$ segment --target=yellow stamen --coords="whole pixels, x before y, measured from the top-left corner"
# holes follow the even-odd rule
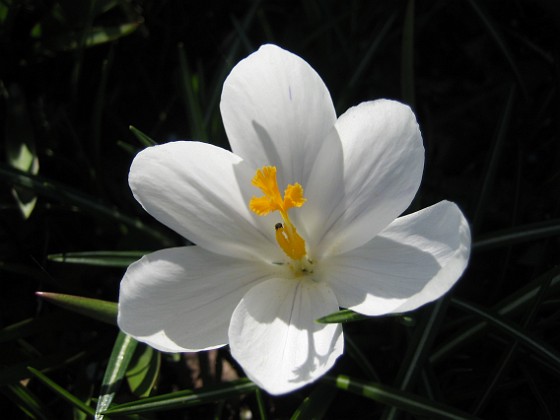
[[[250,209],[259,216],[264,216],[275,211],[279,211],[285,225],[279,223],[275,226],[277,242],[284,252],[293,260],[300,260],[306,255],[305,242],[299,234],[289,218],[288,213],[288,209],[296,207],[300,207],[305,203],[306,199],[304,196],[303,187],[298,183],[288,185],[284,192],[283,198],[278,187],[276,172],[276,167],[272,166],[265,166],[258,170],[252,180],[252,184],[263,192],[264,196],[260,197],[254,197],[250,200],[249,205]]]

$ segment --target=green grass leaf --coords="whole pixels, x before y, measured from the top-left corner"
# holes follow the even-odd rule
[[[84,31],[76,32],[68,32],[48,37],[40,40],[37,44],[35,48],[37,52],[54,51],[70,51],[77,50],[83,47],[88,48],[111,42],[131,34],[137,30],[144,22],[140,19],[139,21],[119,24],[112,26],[107,26],[87,27]]]
[[[414,69],[414,24],[415,18],[414,14],[415,4],[415,0],[408,0],[406,7],[405,15],[403,25],[403,31],[401,49],[401,94],[404,102],[409,104],[414,110],[415,106]]]
[[[303,420],[310,419],[319,420],[323,418],[327,413],[331,404],[337,393],[337,388],[322,383],[319,383],[314,389],[308,397],[307,396],[291,416],[291,420]]]
[[[348,309],[344,309],[320,318],[316,320],[316,322],[323,323],[341,323],[359,321],[364,320],[369,318],[364,315],[360,314]]]
[[[519,311],[529,305],[538,294],[541,288],[547,286],[546,295],[560,287],[560,267],[555,267],[539,277],[522,289],[512,294],[493,307],[492,311],[502,316],[509,316]],[[461,331],[432,352],[430,356],[430,363],[436,363],[451,353],[459,347],[470,342],[485,331],[488,327],[488,323],[484,321],[473,322],[470,326],[462,327]]]
[[[39,400],[37,396],[30,391],[27,387],[19,384],[9,385],[5,387],[1,388],[1,392],[10,399],[25,413],[28,418],[46,420],[50,418],[53,418],[48,407]]]
[[[26,99],[22,91],[18,85],[13,84],[7,93],[6,103],[5,142],[6,155],[8,163],[11,167],[23,172],[35,175],[39,172],[39,161],[36,154],[35,139],[32,127],[33,127],[27,108]],[[28,219],[33,211],[37,202],[37,198],[33,191],[24,187],[16,186],[12,188],[12,194],[17,203],[23,218]]]
[[[136,137],[139,141],[144,147],[148,147],[153,146],[157,144],[153,139],[143,132],[137,128],[131,125],[130,124],[129,129]]]
[[[549,221],[517,226],[513,228],[498,231],[478,237],[473,244],[473,251],[484,251],[497,248],[536,240],[560,235],[560,219],[549,220]]]
[[[112,302],[96,299],[71,295],[46,292],[36,292],[37,296],[63,308],[109,324],[116,325],[118,306],[116,302]]]
[[[505,319],[498,314],[494,314],[486,310],[468,302],[454,298],[451,301],[453,305],[464,310],[477,315],[495,327],[503,333],[517,340],[533,351],[537,355],[547,360],[556,366],[560,372],[560,353],[550,346],[540,340],[533,337],[513,323]]]
[[[197,76],[191,72],[188,64],[184,46],[183,44],[179,44],[178,48],[178,52],[180,68],[180,79],[181,89],[180,93],[182,97],[187,113],[187,118],[189,122],[192,138],[198,140],[207,141],[208,137],[202,112],[202,105],[200,101]]]
[[[105,415],[121,414],[119,415],[161,411],[190,407],[233,397],[252,392],[258,387],[248,379],[241,379],[227,383],[205,387],[200,389],[180,391],[139,400],[114,406],[104,412]]]
[[[341,390],[347,391],[378,402],[396,407],[409,413],[424,416],[431,419],[442,419],[455,420],[474,419],[475,417],[443,404],[429,400],[408,392],[403,391],[384,385],[372,382],[365,382],[343,375],[334,376],[326,375],[322,381]]]
[[[158,377],[161,364],[161,353],[149,346],[141,343],[137,348],[133,358],[125,375],[129,386],[132,392],[139,397],[148,397],[154,386]]]
[[[55,181],[49,180],[39,176],[35,176],[0,165],[0,181],[3,181],[10,185],[17,185],[31,189],[38,194],[61,202],[68,205],[73,205],[90,213],[108,218],[134,228],[161,241],[164,246],[170,246],[172,243],[164,234],[145,225],[138,218],[132,218],[121,213],[119,210],[100,203],[96,197],[89,196],[72,188]]]
[[[86,252],[75,252],[55,254],[48,255],[47,258],[51,261],[62,263],[86,265],[93,266],[116,267],[125,268],[148,253],[148,251],[88,251]]]
[[[125,375],[125,373],[132,358],[138,343],[135,339],[122,332],[119,332],[112,351],[103,379],[101,387],[101,393],[98,399],[95,414],[95,420],[102,420],[104,417],[103,412],[109,407],[115,396]]]
[[[81,411],[89,415],[93,416],[95,412],[92,407],[90,407],[84,403],[79,399],[67,391],[62,387],[51,380],[45,375],[38,370],[28,366],[28,370],[39,380],[48,387],[59,396],[67,401],[72,405]]]

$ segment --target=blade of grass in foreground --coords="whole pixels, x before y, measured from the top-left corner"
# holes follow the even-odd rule
[[[103,379],[101,389],[101,393],[98,399],[95,415],[95,420],[102,420],[104,416],[103,412],[107,409],[113,400],[121,383],[138,343],[136,340],[122,332],[119,332],[112,351]]]
[[[522,289],[512,294],[493,307],[492,310],[502,316],[509,315],[518,311],[523,308],[531,302],[539,292],[540,288],[546,283],[550,282],[548,288],[546,295],[553,289],[557,289],[560,285],[560,268],[556,267],[543,274]],[[457,348],[471,341],[476,336],[483,332],[488,325],[486,321],[479,321],[469,327],[464,329],[441,346],[433,351],[430,357],[430,363],[437,363]]]
[[[368,317],[364,315],[360,314],[348,309],[344,309],[325,316],[320,318],[316,320],[316,322],[323,323],[342,323],[347,322],[358,321],[368,319]]]
[[[75,252],[55,254],[51,254],[47,256],[48,260],[61,263],[88,265],[93,266],[116,267],[125,268],[148,253],[150,251],[88,251],[86,252]]]
[[[28,370],[39,380],[48,387],[59,396],[67,401],[75,407],[87,414],[93,416],[95,412],[92,407],[90,407],[84,403],[79,399],[64,389],[64,388],[57,384],[39,371],[31,367],[28,367]]]
[[[323,418],[327,412],[337,392],[337,389],[326,384],[318,384],[311,393],[300,405],[293,414],[290,420],[303,420],[310,419],[319,420]]]
[[[413,389],[414,384],[416,383],[425,364],[434,339],[439,329],[446,312],[448,304],[448,296],[438,300],[435,305],[431,306],[427,312],[423,314],[419,323],[416,327],[413,335],[408,345],[408,349],[396,379],[395,384],[400,390],[406,390]],[[382,419],[391,419],[395,418],[397,411],[396,407],[391,407],[383,413]]]
[[[161,353],[146,344],[141,343],[137,348],[132,361],[130,362],[129,367],[126,372],[126,378],[131,391],[137,396],[142,397],[147,397],[150,393],[155,385],[158,377],[161,365]]]
[[[78,296],[54,293],[46,292],[36,292],[36,295],[51,302],[56,305],[69,310],[109,324],[116,325],[117,313],[117,303],[113,302],[90,298]]]
[[[325,375],[323,381],[330,385],[342,390],[353,393],[384,404],[391,405],[410,413],[425,416],[431,419],[451,419],[456,420],[473,419],[477,418],[451,407],[421,397],[414,394],[376,383],[359,381],[344,375],[339,375],[335,376]]]
[[[546,359],[560,369],[560,353],[543,342],[529,335],[523,331],[513,323],[504,319],[499,315],[495,315],[479,307],[467,302],[455,298],[451,300],[453,305],[464,310],[475,314],[487,321],[501,331],[506,334],[516,339],[521,343],[533,350],[538,355]]]
[[[216,400],[234,397],[251,392],[254,392],[257,387],[254,383],[247,379],[240,379],[226,384],[222,384],[214,386],[210,386],[195,390],[185,390],[143,399],[114,406],[105,411],[103,414],[108,415],[119,414],[119,415],[161,411],[194,406],[207,403],[215,402]]]
[[[255,395],[259,412],[259,418],[262,420],[267,420],[266,407],[265,402],[263,398],[262,392],[259,388],[255,388]]]

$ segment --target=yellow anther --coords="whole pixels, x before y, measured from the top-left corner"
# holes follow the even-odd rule
[[[289,219],[288,210],[295,207],[301,207],[305,202],[303,187],[298,183],[288,185],[284,192],[284,198],[281,194],[277,182],[277,171],[275,166],[265,166],[258,170],[252,180],[252,184],[263,192],[264,196],[260,197],[253,197],[249,203],[250,210],[260,216],[264,216],[275,211],[279,211],[285,225],[279,223],[275,225],[276,239],[279,245],[286,254],[294,260],[300,260],[306,255],[305,242]]]
[[[297,232],[294,226],[287,226],[285,227],[280,227],[276,228],[276,239],[278,243],[282,249],[288,256],[294,260],[299,260],[306,255],[305,242]]]
[[[303,195],[303,187],[298,183],[294,183],[296,184],[290,185],[285,189],[284,196],[284,206],[286,210],[293,207],[300,207],[304,204],[306,200]]]

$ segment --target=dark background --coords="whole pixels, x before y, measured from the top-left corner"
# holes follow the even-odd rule
[[[34,296],[40,290],[116,301],[123,268],[62,263],[49,260],[48,255],[77,251],[153,250],[185,242],[155,221],[136,204],[127,186],[127,172],[134,154],[144,146],[128,128],[133,125],[159,143],[177,139],[200,139],[228,148],[218,109],[222,82],[235,63],[268,41],[300,55],[316,69],[329,88],[339,114],[365,99],[394,98],[413,106],[423,134],[427,157],[423,181],[412,209],[424,207],[444,199],[457,202],[471,223],[474,245],[470,266],[448,299],[403,317],[387,317],[345,324],[345,331],[376,371],[377,382],[403,389],[486,419],[552,419],[560,416],[559,280],[560,186],[559,105],[560,3],[554,0],[326,1],[102,1],[70,0],[32,1],[0,0],[0,246],[0,401],[7,419],[24,417],[25,406],[14,394],[14,386],[28,388],[47,409],[46,418],[73,418],[71,406],[28,374],[26,365],[44,369],[49,377],[85,401],[99,395],[101,380],[118,329],[58,307]],[[340,390],[325,402],[326,418],[390,418],[384,404]],[[244,409],[258,417],[256,397],[248,396],[147,417],[166,418],[237,418]],[[164,355],[154,395],[193,386],[195,375],[183,359]],[[264,395],[264,406],[270,418],[289,418],[306,396],[321,386],[322,382],[277,399]],[[331,372],[368,381],[353,353],[348,351]],[[514,332],[496,322],[475,334],[457,337],[484,319],[465,302],[514,325]],[[14,153],[25,146],[38,163],[36,170],[14,164]],[[16,187],[20,201],[38,199],[31,213],[25,218],[13,193]],[[526,297],[525,303],[508,312],[499,312],[516,296]],[[137,399],[124,383],[115,402]],[[233,363],[225,348],[218,353],[218,360]],[[456,337],[459,344],[447,351],[441,350]],[[415,349],[420,349],[416,362],[410,361]],[[403,379],[407,370],[413,373],[408,383]],[[399,411],[398,418],[417,418]],[[538,346],[527,345],[526,338],[536,340]],[[206,355],[197,362],[208,366]]]

